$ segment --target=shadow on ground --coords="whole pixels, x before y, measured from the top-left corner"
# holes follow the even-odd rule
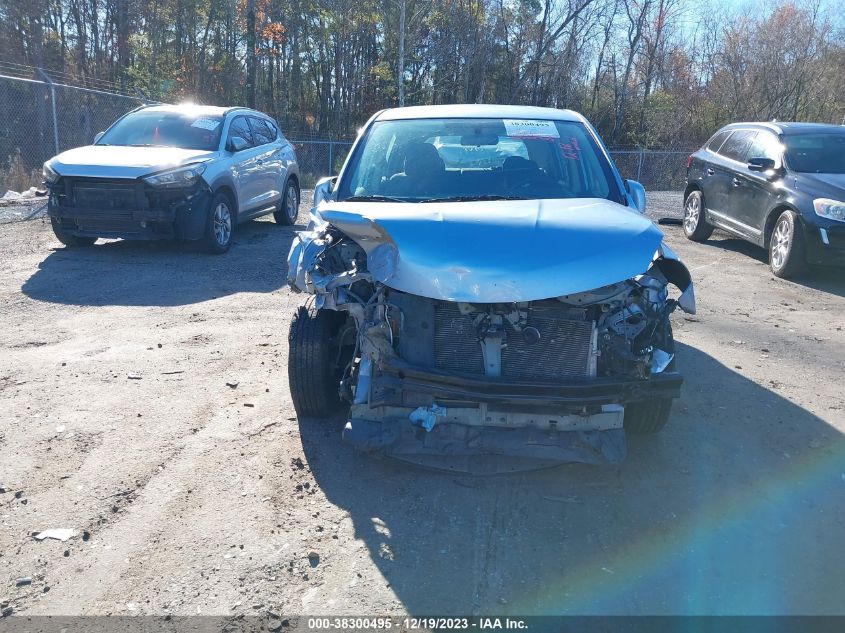
[[[409,614],[534,614],[567,613],[634,614],[820,614],[845,612],[841,591],[845,578],[845,549],[842,545],[845,493],[845,442],[839,433],[818,417],[749,380],[700,351],[681,344],[678,358],[689,378],[668,427],[658,436],[630,438],[628,459],[618,467],[567,466],[528,474],[476,477],[432,473],[354,453],[338,438],[342,422],[304,421],[299,425],[309,467],[328,499],[351,515],[357,536]]]
[[[240,292],[273,292],[285,283],[286,261],[294,231],[303,227],[283,227],[266,220],[246,222],[238,227],[234,243],[229,252],[222,255],[213,255],[203,252],[200,243],[112,241],[78,249],[57,248],[40,263],[38,269],[23,285],[22,292],[31,298],[52,303],[79,305],[173,306],[190,304]]]
[[[842,267],[824,266],[812,266],[806,273],[790,282],[841,297],[845,297],[845,278]],[[766,250],[747,241],[735,238],[717,235],[702,243],[707,246],[711,246],[752,258],[763,264],[768,268],[768,254]],[[771,270],[765,272],[771,276]]]

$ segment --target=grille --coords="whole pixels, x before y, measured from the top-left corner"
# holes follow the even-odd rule
[[[77,208],[98,209],[109,211],[131,210],[138,207],[138,191],[134,182],[118,181],[107,181],[76,179],[71,183],[72,197],[72,205]]]
[[[527,324],[540,332],[540,340],[535,343],[528,343],[523,335],[505,326],[505,345],[502,351],[502,376],[514,380],[557,380],[572,377],[584,377],[590,375],[590,357],[593,323],[585,319],[583,311],[570,309],[565,306],[533,306]],[[472,315],[462,315],[455,304],[441,303],[435,308],[435,327],[434,346],[435,366],[442,370],[473,374],[484,374],[483,355]]]

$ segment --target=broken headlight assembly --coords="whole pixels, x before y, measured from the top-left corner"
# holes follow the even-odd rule
[[[202,174],[205,170],[205,164],[199,163],[151,175],[143,178],[144,182],[156,188],[186,188],[191,187],[196,184]]]
[[[54,184],[59,181],[60,175],[51,166],[49,161],[44,163],[42,172],[43,174],[43,179],[45,184],[50,185]]]

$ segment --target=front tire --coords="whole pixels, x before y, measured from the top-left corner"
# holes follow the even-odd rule
[[[213,254],[221,254],[227,252],[231,245],[234,230],[235,218],[232,201],[226,194],[218,192],[213,197],[210,205],[204,240],[206,250]]]
[[[299,307],[292,321],[288,338],[289,344],[288,371],[290,392],[298,417],[327,417],[340,409],[342,405],[339,390],[342,369],[338,367],[339,349],[338,335],[345,320],[345,315],[332,310],[316,309],[314,297],[309,297],[305,304]]]
[[[698,242],[707,240],[713,233],[714,227],[707,222],[705,215],[704,199],[700,190],[694,190],[687,197],[684,204],[683,229],[686,236],[690,240]]]
[[[93,246],[97,239],[96,237],[85,237],[75,236],[68,233],[59,228],[57,221],[53,218],[51,218],[51,226],[55,236],[62,244],[69,248],[81,248]]]
[[[279,209],[274,212],[274,218],[276,222],[281,225],[289,226],[294,224],[298,216],[299,206],[299,192],[295,182],[289,180],[286,185],[284,195]]]
[[[803,274],[807,268],[804,233],[803,226],[799,218],[791,211],[784,211],[777,220],[769,241],[769,261],[771,270],[776,277],[790,279]]]

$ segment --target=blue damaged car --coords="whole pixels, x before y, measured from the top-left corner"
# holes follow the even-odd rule
[[[676,308],[695,312],[693,285],[688,270],[662,242],[662,232],[644,215],[645,193],[638,183],[621,179],[597,133],[583,117],[571,111],[520,106],[458,105],[392,109],[375,114],[362,130],[339,176],[318,183],[308,229],[297,234],[289,253],[288,280],[293,290],[310,294],[294,314],[289,335],[289,379],[293,401],[300,419],[321,418],[346,410],[345,440],[354,446],[430,466],[495,471],[540,464],[617,462],[625,456],[625,432],[653,433],[663,429],[681,386],[669,316]]]

